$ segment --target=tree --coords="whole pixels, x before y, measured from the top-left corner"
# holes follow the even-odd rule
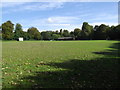
[[[74,32],[72,30],[70,33],[70,37],[76,38],[75,37]]]
[[[19,37],[23,37],[23,32],[21,24],[17,23],[15,27],[14,38],[16,41]]]
[[[100,40],[106,40],[108,37],[107,33],[109,29],[109,26],[104,25],[106,24],[102,24],[96,29],[95,34],[95,39]]]
[[[32,27],[27,30],[29,31],[27,31],[30,37],[30,39],[40,40],[41,38],[41,36],[39,35],[41,35],[37,28],[33,27]]]
[[[26,40],[30,40],[30,34],[24,31],[22,31],[22,33],[21,37],[25,38],[23,39]]]
[[[65,37],[69,37],[70,35],[69,31],[67,30],[63,30],[63,34],[61,34]]]
[[[98,38],[96,36],[96,30],[100,27],[97,25],[96,24],[93,30],[93,39],[94,39]]]
[[[2,31],[2,26],[0,26],[0,34]]]
[[[56,29],[55,34],[59,34],[59,31],[57,30]]]
[[[80,39],[84,40],[88,39],[89,34],[86,32],[82,30],[80,34]]]
[[[13,38],[13,34],[14,24],[10,21],[8,21],[2,24],[2,38],[6,40],[12,40]]]
[[[110,38],[110,39],[115,40],[120,40],[120,25],[116,25],[118,26],[111,26],[109,31],[108,34]]]
[[[115,29],[116,33],[116,39],[119,40],[120,40],[120,24],[118,25],[117,25]]]
[[[0,41],[2,38],[2,26],[0,26]]]
[[[87,22],[83,22],[81,34],[80,37],[81,35],[82,39],[92,39],[93,31],[93,26],[89,25]]]
[[[74,35],[76,40],[79,40],[80,38],[80,34],[81,30],[79,28],[75,28],[74,31]]]
[[[89,40],[93,39],[102,40],[108,39],[113,40],[120,40],[120,24],[116,26],[112,26],[110,27],[104,24],[99,25],[101,26],[95,25],[94,29],[93,26],[88,24],[88,22],[83,22],[83,23],[81,31],[79,28],[75,28],[74,31],[69,32],[68,30],[64,30],[60,29],[60,33],[58,30],[54,31],[48,31],[42,32],[40,33],[38,29],[34,27],[29,28],[25,33],[22,29],[22,25],[18,23],[17,23],[15,27],[15,31],[13,33],[14,28],[14,24],[10,21],[8,21],[4,23],[0,26],[0,39],[10,40],[15,39],[17,40],[19,37],[23,37],[25,39],[23,40],[28,40],[32,39],[39,40],[41,39],[46,40],[55,40],[59,38],[60,37],[72,37],[77,40],[83,39],[88,40],[89,38]]]
[[[41,39],[41,35],[40,32],[36,32],[34,35],[34,39],[36,40],[40,40]]]
[[[51,40],[52,38],[52,33],[54,32],[50,31],[45,31],[47,32],[41,32],[41,38],[44,40]]]
[[[60,34],[62,37],[63,32],[61,28],[60,30]]]
[[[94,31],[98,31],[96,30],[100,27],[97,25],[95,25],[93,29]]]
[[[61,36],[58,34],[52,34],[52,39],[55,40],[59,38]]]

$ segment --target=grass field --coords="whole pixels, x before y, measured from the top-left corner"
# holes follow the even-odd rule
[[[118,53],[120,50],[118,46],[120,45],[118,41],[105,41],[99,40],[101,41],[26,41],[22,42],[14,41],[3,41],[2,44],[2,58],[3,82],[3,88],[56,88],[67,88],[92,87],[97,87],[95,88],[104,87],[119,87],[120,82],[118,80],[118,71],[119,66],[118,59],[120,59],[120,54]]]

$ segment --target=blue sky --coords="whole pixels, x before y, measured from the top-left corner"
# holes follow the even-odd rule
[[[27,29],[33,26],[34,27],[36,27],[40,30],[38,31],[51,30],[55,30],[66,29],[73,32],[74,28],[81,28],[83,22],[87,22],[91,25],[99,25],[103,23],[103,24],[110,25],[117,25],[118,21],[118,3],[116,2],[9,2],[5,2],[3,3],[2,4],[2,23],[8,21],[6,20],[11,20],[14,24],[19,23],[23,26],[23,30],[26,31],[27,31]]]

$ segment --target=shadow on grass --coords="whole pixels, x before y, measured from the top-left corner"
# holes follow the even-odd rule
[[[99,54],[104,54],[104,57],[102,58],[98,58],[91,60],[86,60],[72,59],[62,63],[48,63],[44,64],[40,63],[41,67],[43,65],[48,65],[55,68],[61,68],[66,70],[54,71],[36,72],[35,71],[33,76],[29,76],[21,78],[25,82],[22,82],[14,86],[14,88],[87,88],[85,87],[92,88],[110,88],[118,88],[120,84],[118,76],[119,74],[119,68],[120,66],[118,60],[120,57],[120,48],[117,46],[120,46],[120,43],[115,43],[114,45],[109,48],[115,48],[112,50],[108,50],[104,52],[94,52],[92,53]]]

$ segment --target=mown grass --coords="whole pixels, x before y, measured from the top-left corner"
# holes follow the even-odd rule
[[[118,41],[98,41],[94,40],[96,41],[26,41],[22,42],[14,41],[3,41],[2,46],[3,51],[2,52],[2,60],[3,80],[3,88],[55,88],[65,88],[96,87],[96,88],[103,87],[119,87],[118,75],[118,71],[119,65],[118,60],[120,57],[118,52],[119,50],[118,46],[120,45]]]
[[[0,39],[0,89],[2,89],[2,41]]]

